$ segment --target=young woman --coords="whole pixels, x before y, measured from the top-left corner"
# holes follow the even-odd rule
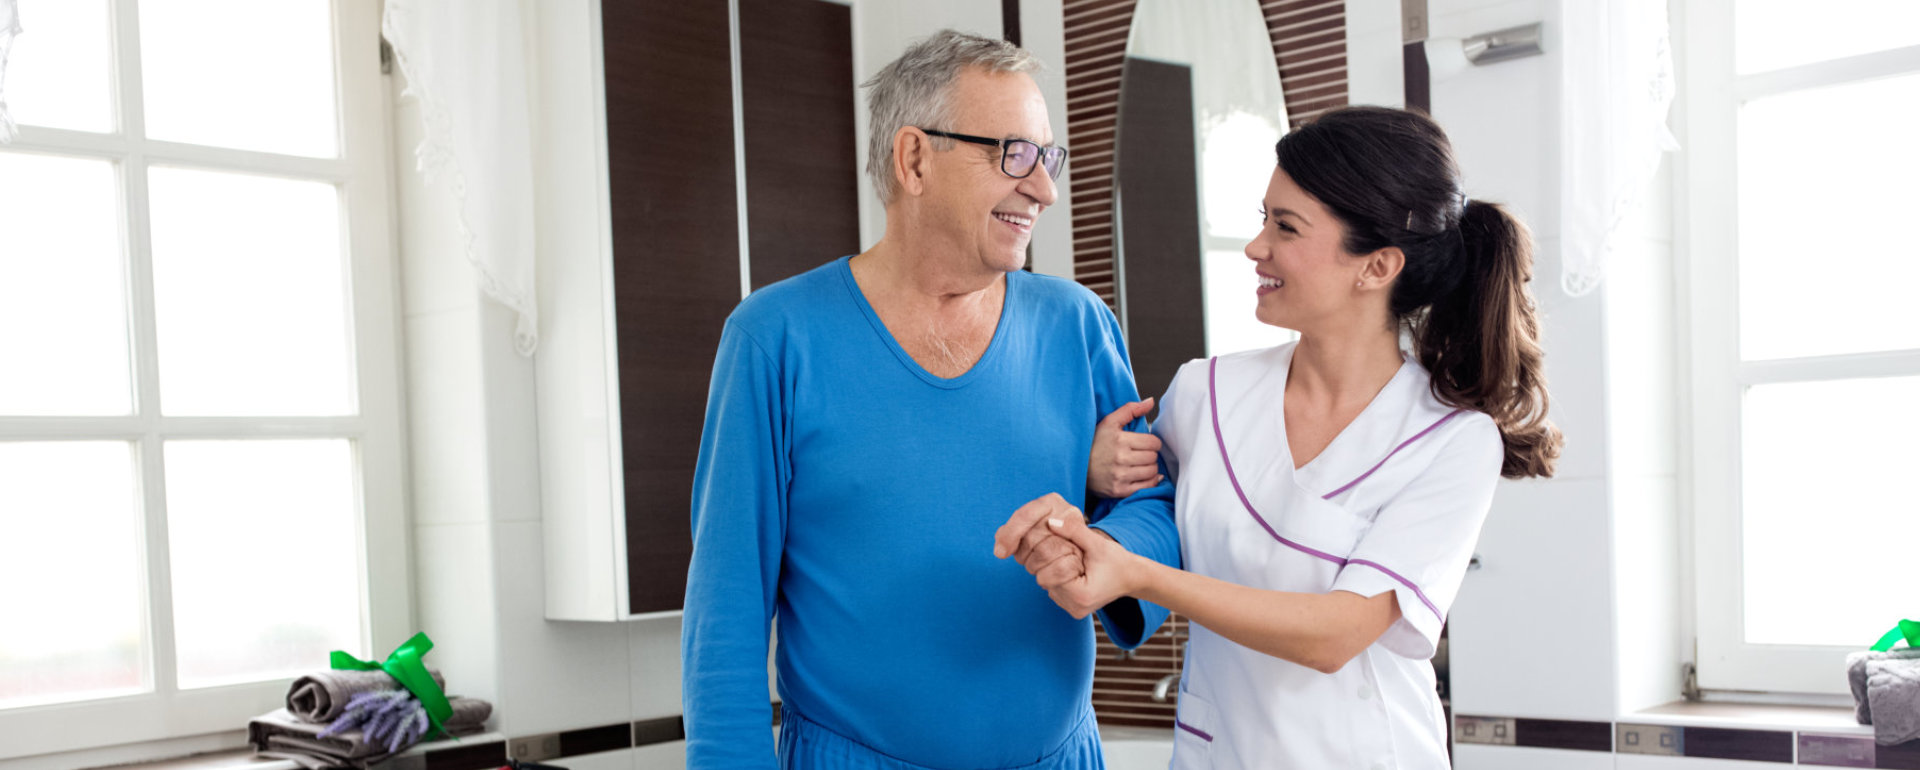
[[[1134,555],[1086,525],[1064,502],[1035,501],[1015,516],[1077,548],[1021,547],[1022,561],[1063,608],[1082,617],[1120,596],[1135,596],[1187,615],[1193,622],[1177,712],[1175,768],[1446,768],[1445,732],[1430,659],[1447,610],[1459,587],[1499,477],[1550,476],[1563,439],[1546,418],[1547,398],[1530,281],[1531,247],[1527,229],[1499,205],[1464,198],[1449,143],[1440,127],[1420,113],[1362,106],[1331,112],[1285,136],[1260,213],[1264,229],[1244,250],[1260,278],[1255,313],[1262,322],[1299,331],[1296,344],[1187,363],[1160,402],[1161,457],[1174,481],[1184,572]],[[1126,477],[1111,467],[1142,465],[1115,427],[1095,440],[1095,475]]]

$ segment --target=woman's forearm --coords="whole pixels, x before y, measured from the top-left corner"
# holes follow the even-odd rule
[[[1129,560],[1131,595],[1161,605],[1230,640],[1254,650],[1327,673],[1335,672],[1376,640],[1400,615],[1392,591],[1368,598],[1341,590],[1322,594],[1273,591],[1240,585],[1137,558]]]

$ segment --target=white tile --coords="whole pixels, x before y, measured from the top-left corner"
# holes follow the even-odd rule
[[[1347,0],[1345,11],[1348,28],[1372,33],[1389,31],[1398,34],[1400,30],[1400,19],[1401,7],[1400,0]]]
[[[517,316],[504,306],[490,300],[481,308],[480,346],[486,391],[485,412],[487,485],[491,515],[494,521],[539,521],[541,507],[539,442],[535,390],[535,373],[532,359],[517,352],[512,341]]]
[[[627,629],[629,657],[631,669],[631,716],[635,721],[682,714],[681,665],[681,619],[676,616],[633,621],[622,624]]]
[[[494,559],[499,566],[497,576],[500,685],[502,713],[498,729],[516,735],[596,726],[619,721],[630,709],[627,631],[622,623],[560,622],[545,619],[542,534],[539,522],[495,522]]]
[[[594,754],[570,756],[541,763],[564,767],[568,770],[630,770],[639,767],[635,750],[627,749]]]
[[[1348,87],[1349,103],[1399,106],[1404,104],[1402,37],[1399,0],[1346,0],[1346,30],[1348,50]]]
[[[426,663],[445,674],[449,694],[483,698],[496,704],[494,722],[497,726],[501,712],[497,676],[498,648],[496,636],[497,610],[493,589],[496,564],[493,555],[491,527],[484,523],[425,525],[415,530],[415,585],[420,626],[436,644]]]
[[[1456,714],[1610,721],[1614,718],[1614,636],[1612,627],[1607,486],[1601,480],[1501,482],[1477,548],[1482,567],[1468,573],[1450,615],[1451,690]]]
[[[1607,348],[1606,387],[1608,401],[1610,466],[1614,474],[1670,475],[1677,471],[1680,419],[1678,368],[1679,351],[1675,309],[1672,248],[1668,243],[1643,239],[1627,239],[1611,256],[1603,293]]]
[[[1431,34],[1435,37],[1462,38],[1526,24],[1546,21],[1552,4],[1541,0],[1429,0],[1428,9],[1431,20]],[[1555,33],[1550,24],[1544,33],[1550,37]],[[1551,41],[1543,41],[1543,48],[1552,49]]]
[[[424,524],[485,521],[488,517],[487,482],[483,371],[475,338],[477,320],[472,310],[453,309],[408,318],[405,323],[408,355],[407,403],[414,522]]]
[[[1405,102],[1404,75],[1402,59],[1402,37],[1397,21],[1397,8],[1391,18],[1395,21],[1389,26],[1356,27],[1350,24],[1347,37],[1349,53],[1348,68],[1348,98],[1350,104],[1403,106]],[[1354,18],[1350,11],[1349,20]]]
[[[1681,660],[1687,649],[1681,629],[1682,607],[1681,594],[1683,557],[1680,547],[1681,521],[1676,481],[1672,476],[1615,476],[1611,482],[1614,601],[1614,618],[1616,633],[1618,706],[1624,714],[1675,700],[1682,687]]]
[[[1601,478],[1606,472],[1608,440],[1605,339],[1602,324],[1603,297],[1606,287],[1581,297],[1569,297],[1559,287],[1558,239],[1544,237],[1537,244],[1533,292],[1537,302],[1549,395],[1549,417],[1567,438],[1555,475],[1556,479]]]
[[[1614,766],[1614,755],[1609,753],[1508,746],[1492,746],[1469,744],[1455,744],[1452,764],[1455,770],[1611,770]]]
[[[632,752],[635,770],[682,770],[686,766],[684,741],[671,742],[636,748]]]
[[[1527,222],[1536,237],[1553,237],[1561,231],[1557,221],[1558,174],[1557,100],[1553,95],[1553,63],[1546,55],[1474,67],[1432,85],[1433,116],[1449,134],[1461,170],[1466,191],[1472,198],[1505,204]]]

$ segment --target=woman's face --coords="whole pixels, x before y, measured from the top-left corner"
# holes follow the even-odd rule
[[[1346,253],[1343,248],[1344,228],[1331,211],[1297,185],[1284,171],[1276,167],[1261,206],[1262,230],[1243,250],[1260,277],[1255,315],[1263,323],[1307,333],[1357,311],[1358,282],[1365,262]]]

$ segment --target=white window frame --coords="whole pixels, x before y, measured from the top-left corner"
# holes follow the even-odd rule
[[[1745,389],[1756,385],[1920,374],[1920,351],[1883,352],[1752,362],[1740,361],[1738,297],[1737,118],[1740,105],[1756,98],[1920,71],[1920,45],[1747,75],[1735,74],[1733,0],[1689,0],[1676,11],[1683,15],[1680,70],[1686,131],[1679,236],[1686,255],[1684,315],[1690,328],[1690,351],[1684,358],[1689,373],[1691,486],[1698,684],[1702,689],[1793,694],[1841,695],[1847,692],[1840,666],[1844,653],[1864,648],[1873,639],[1862,639],[1859,646],[1763,645],[1745,643],[1741,514],[1742,406]]]
[[[161,446],[168,439],[346,438],[354,447],[361,511],[358,536],[363,629],[358,655],[382,655],[413,632],[401,393],[401,355],[392,213],[392,160],[390,126],[380,63],[380,0],[332,0],[340,158],[319,159],[150,140],[144,134],[137,0],[110,0],[116,132],[103,134],[21,125],[19,136],[1,151],[111,160],[120,189],[121,221],[136,395],[136,413],[119,417],[0,417],[0,440],[111,440],[132,442],[136,449],[144,556],[148,693],[0,711],[0,767],[75,766],[127,761],[241,745],[247,719],[283,705],[289,679],[183,691],[176,686]],[[248,173],[333,183],[341,192],[351,296],[358,414],[342,417],[183,417],[159,415],[147,172],[152,165]]]

